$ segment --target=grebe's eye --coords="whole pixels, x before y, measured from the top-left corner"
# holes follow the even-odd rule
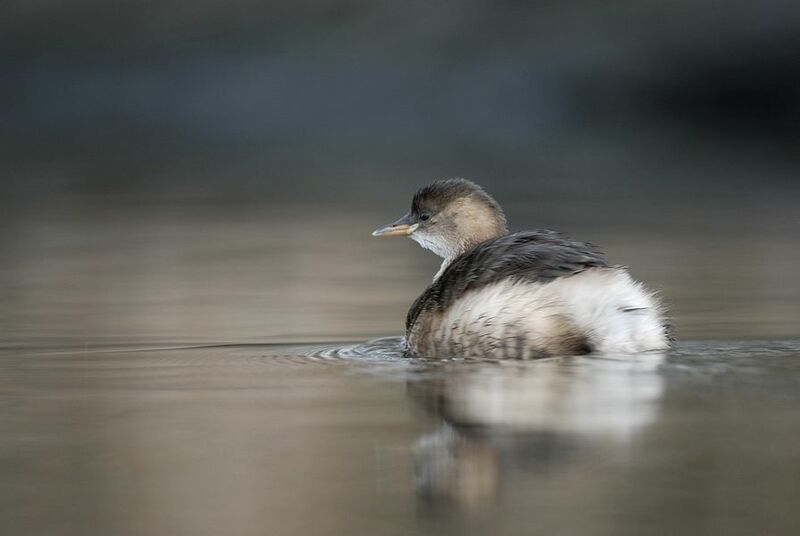
[[[430,215],[428,214],[424,214],[420,215],[420,220],[422,221],[426,221],[430,219]]]

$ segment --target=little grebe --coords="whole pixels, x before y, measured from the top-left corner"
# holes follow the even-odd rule
[[[555,231],[541,230],[508,233],[505,216],[499,204],[479,186],[465,179],[448,179],[435,182],[416,191],[409,212],[397,221],[373,232],[373,236],[407,236],[445,259],[431,284],[417,299],[407,314],[405,341],[409,355],[429,357],[473,356],[527,358],[595,352],[618,352],[629,353],[665,349],[670,344],[669,330],[662,317],[661,307],[655,296],[632,278],[623,267],[609,265],[602,254],[591,244],[575,241]]]

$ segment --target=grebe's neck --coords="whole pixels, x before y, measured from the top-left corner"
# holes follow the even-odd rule
[[[446,269],[451,263],[453,259],[444,259],[439,269],[433,278],[433,282],[436,282],[441,275],[443,274]]]
[[[508,234],[508,231],[504,224],[490,227],[482,226],[479,229],[484,232],[475,232],[461,235],[459,240],[454,241],[450,243],[450,247],[439,249],[438,253],[443,257],[443,261],[439,269],[433,279],[434,282],[442,275],[447,268],[456,258],[480,244],[488,240],[499,238]]]

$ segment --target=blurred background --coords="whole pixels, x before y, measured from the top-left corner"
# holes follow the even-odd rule
[[[0,5],[0,505],[0,533],[17,535],[422,534],[649,534],[799,534],[798,497],[800,388],[797,341],[800,322],[800,3],[796,0],[523,1],[253,0],[1,0]],[[342,342],[401,335],[407,308],[435,274],[440,261],[408,239],[373,239],[369,232],[406,212],[414,190],[434,178],[465,176],[483,185],[505,207],[512,229],[552,227],[597,244],[664,296],[680,343],[666,355],[580,357],[526,362],[431,362],[403,359],[397,338],[363,345]]]
[[[798,175],[800,168],[800,3],[789,1],[511,1],[417,2],[306,0],[294,2],[142,0],[4,0],[0,12],[0,343],[6,346],[349,339],[402,333],[404,311],[435,273],[439,261],[409,241],[372,240],[368,232],[405,212],[414,189],[435,178],[463,175],[484,185],[506,209],[513,229],[553,227],[605,247],[610,257],[662,292],[681,338],[766,338],[795,336],[800,314]]]

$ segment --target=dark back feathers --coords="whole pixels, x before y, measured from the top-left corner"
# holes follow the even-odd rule
[[[608,263],[602,253],[592,244],[575,241],[557,232],[548,230],[538,230],[511,234],[483,242],[455,259],[438,279],[419,296],[408,312],[405,328],[410,329],[423,311],[434,309],[442,311],[467,292],[504,279],[534,282],[547,282],[559,277],[575,274],[593,267],[607,267]]]

